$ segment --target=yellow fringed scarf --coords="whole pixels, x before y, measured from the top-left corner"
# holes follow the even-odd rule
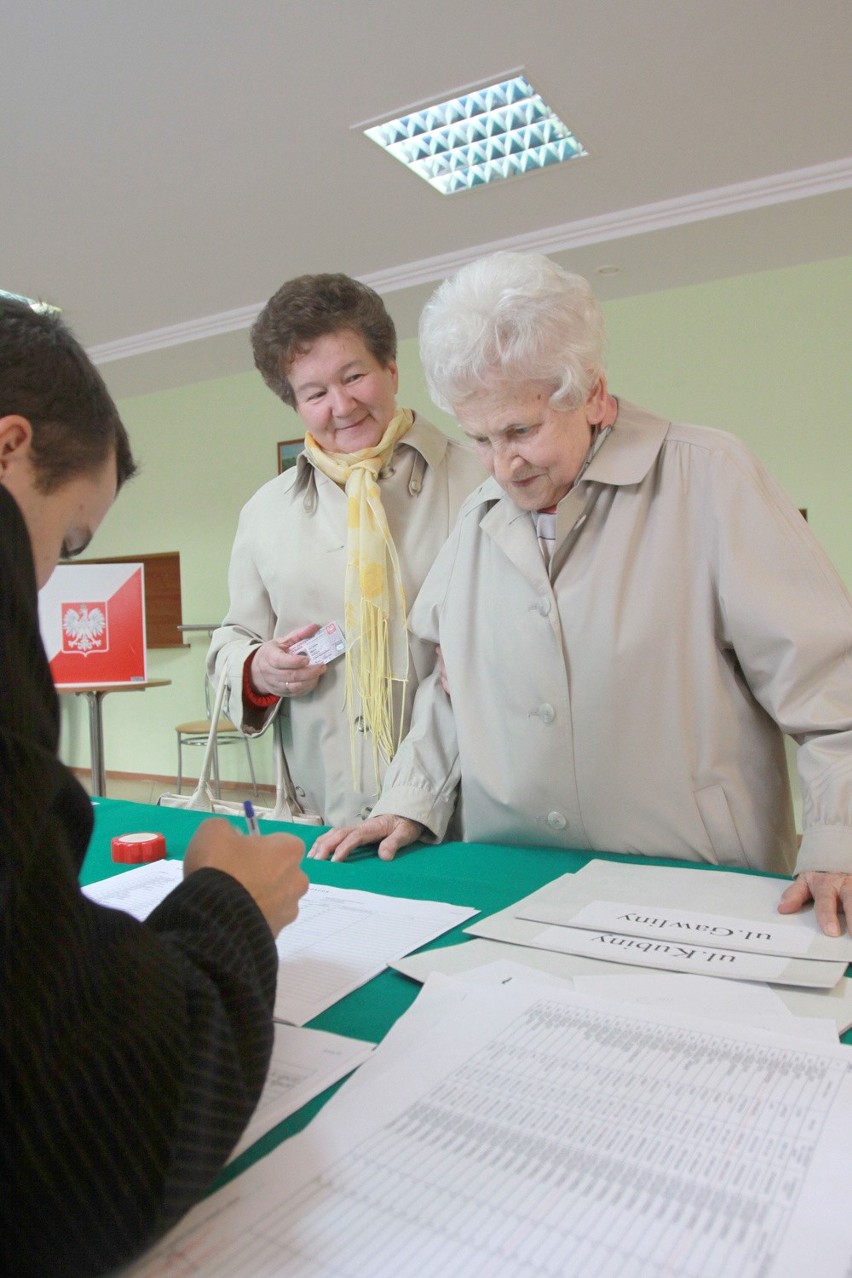
[[[389,763],[399,745],[401,722],[395,732],[393,720],[393,681],[408,682],[408,646],[406,641],[406,670],[401,677],[391,670],[389,622],[390,610],[390,583],[387,565],[390,560],[391,576],[399,596],[403,626],[407,614],[405,598],[397,552],[388,526],[377,477],[390,458],[396,443],[408,432],[414,420],[413,413],[402,408],[393,416],[377,446],[349,454],[324,451],[309,432],[305,438],[305,452],[317,469],[346,490],[348,534],[344,600],[344,627],[346,638],[346,704],[348,708],[354,781],[356,785],[355,709],[358,698],[365,726],[371,732],[377,785],[379,780],[379,753]]]

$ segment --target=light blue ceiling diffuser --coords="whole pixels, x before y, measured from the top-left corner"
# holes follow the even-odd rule
[[[364,133],[443,194],[451,194],[588,155],[582,143],[545,102],[523,75],[498,83],[363,129]]]

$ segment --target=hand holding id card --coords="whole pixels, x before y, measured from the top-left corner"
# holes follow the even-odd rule
[[[311,665],[327,665],[345,653],[345,640],[341,627],[333,621],[326,624],[314,635],[293,645],[290,651],[295,653],[307,655]]]

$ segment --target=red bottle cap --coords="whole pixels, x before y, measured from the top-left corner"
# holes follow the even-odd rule
[[[163,835],[158,833],[143,832],[114,837],[111,843],[112,859],[117,862],[128,863],[138,863],[151,862],[166,857],[166,843]]]

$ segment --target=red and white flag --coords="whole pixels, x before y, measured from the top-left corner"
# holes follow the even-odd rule
[[[144,566],[140,563],[92,564],[58,565],[39,595],[40,629],[56,686],[69,687],[144,682],[147,677],[144,594]]]

